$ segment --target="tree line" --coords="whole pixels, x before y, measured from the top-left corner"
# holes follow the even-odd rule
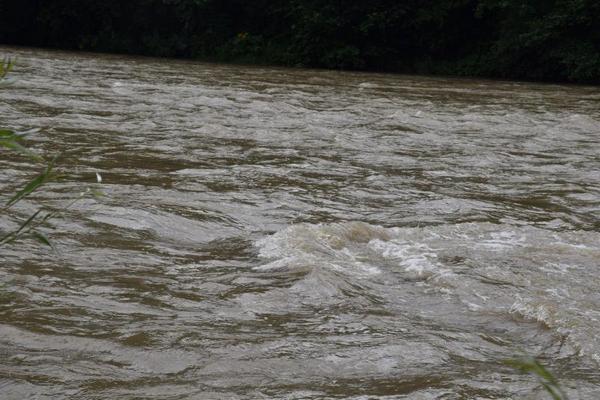
[[[0,0],[0,43],[22,45],[249,63],[365,70],[589,83],[600,83],[600,2],[595,0],[320,0],[83,0]]]

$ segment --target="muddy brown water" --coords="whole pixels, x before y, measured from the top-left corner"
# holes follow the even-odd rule
[[[0,249],[0,399],[548,399],[534,378],[514,371],[503,362],[524,353],[538,357],[555,372],[572,399],[600,399],[600,89],[587,87],[236,66],[2,47],[1,54],[18,57],[12,85],[0,89],[0,125],[20,130],[39,129],[28,144],[47,156],[64,152],[59,166],[67,175],[2,217],[0,229],[8,229],[41,204],[63,207],[85,187],[100,187],[105,197],[80,201],[47,231],[57,249],[56,254],[29,240]],[[2,150],[0,181],[3,199],[40,168]],[[103,184],[95,183],[95,172],[102,174]]]

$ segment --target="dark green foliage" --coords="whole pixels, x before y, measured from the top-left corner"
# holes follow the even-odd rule
[[[24,0],[16,1],[0,0],[0,43],[30,45],[150,55],[318,67],[483,76],[506,78],[600,83],[600,2],[593,0],[364,0],[357,1],[287,0],[107,0]]]

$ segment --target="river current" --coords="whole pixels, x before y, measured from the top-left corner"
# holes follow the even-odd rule
[[[11,84],[0,89],[0,126],[22,130],[37,129],[27,143],[47,158],[63,153],[57,164],[64,175],[1,217],[0,230],[9,229],[43,203],[61,209],[88,187],[101,190],[105,196],[80,200],[45,229],[56,251],[27,240],[0,249],[0,398],[5,399],[521,399],[549,399],[534,377],[520,374],[504,362],[527,354],[538,358],[554,372],[572,399],[600,399],[600,90],[590,87],[239,66],[1,47],[0,53],[18,59]],[[42,167],[1,149],[0,187],[3,202]]]

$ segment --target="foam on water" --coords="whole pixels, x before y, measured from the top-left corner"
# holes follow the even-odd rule
[[[292,226],[256,242],[260,256],[264,261],[257,271],[285,270],[306,272],[308,281],[296,284],[292,290],[302,291],[304,287],[317,288],[321,298],[326,293],[339,295],[345,291],[334,289],[344,284],[362,281],[364,290],[371,291],[373,296],[380,296],[378,282],[396,280],[420,282],[437,291],[439,296],[451,295],[475,313],[485,314],[490,312],[518,316],[527,320],[537,321],[567,339],[581,355],[597,360],[600,353],[600,341],[594,333],[600,331],[600,319],[596,310],[600,310],[600,301],[594,288],[600,287],[597,269],[600,258],[600,234],[585,232],[555,232],[537,228],[477,223],[421,228],[388,228],[356,222],[329,224],[302,224]]]
[[[372,275],[380,273],[380,269],[365,258],[365,252],[372,241],[389,237],[385,229],[362,223],[351,223],[349,224],[317,225],[303,224],[290,227],[258,242],[259,254],[264,260],[273,260],[255,269],[260,270],[268,270],[286,268],[297,268],[301,266],[313,266],[323,265],[333,270],[356,276]]]

